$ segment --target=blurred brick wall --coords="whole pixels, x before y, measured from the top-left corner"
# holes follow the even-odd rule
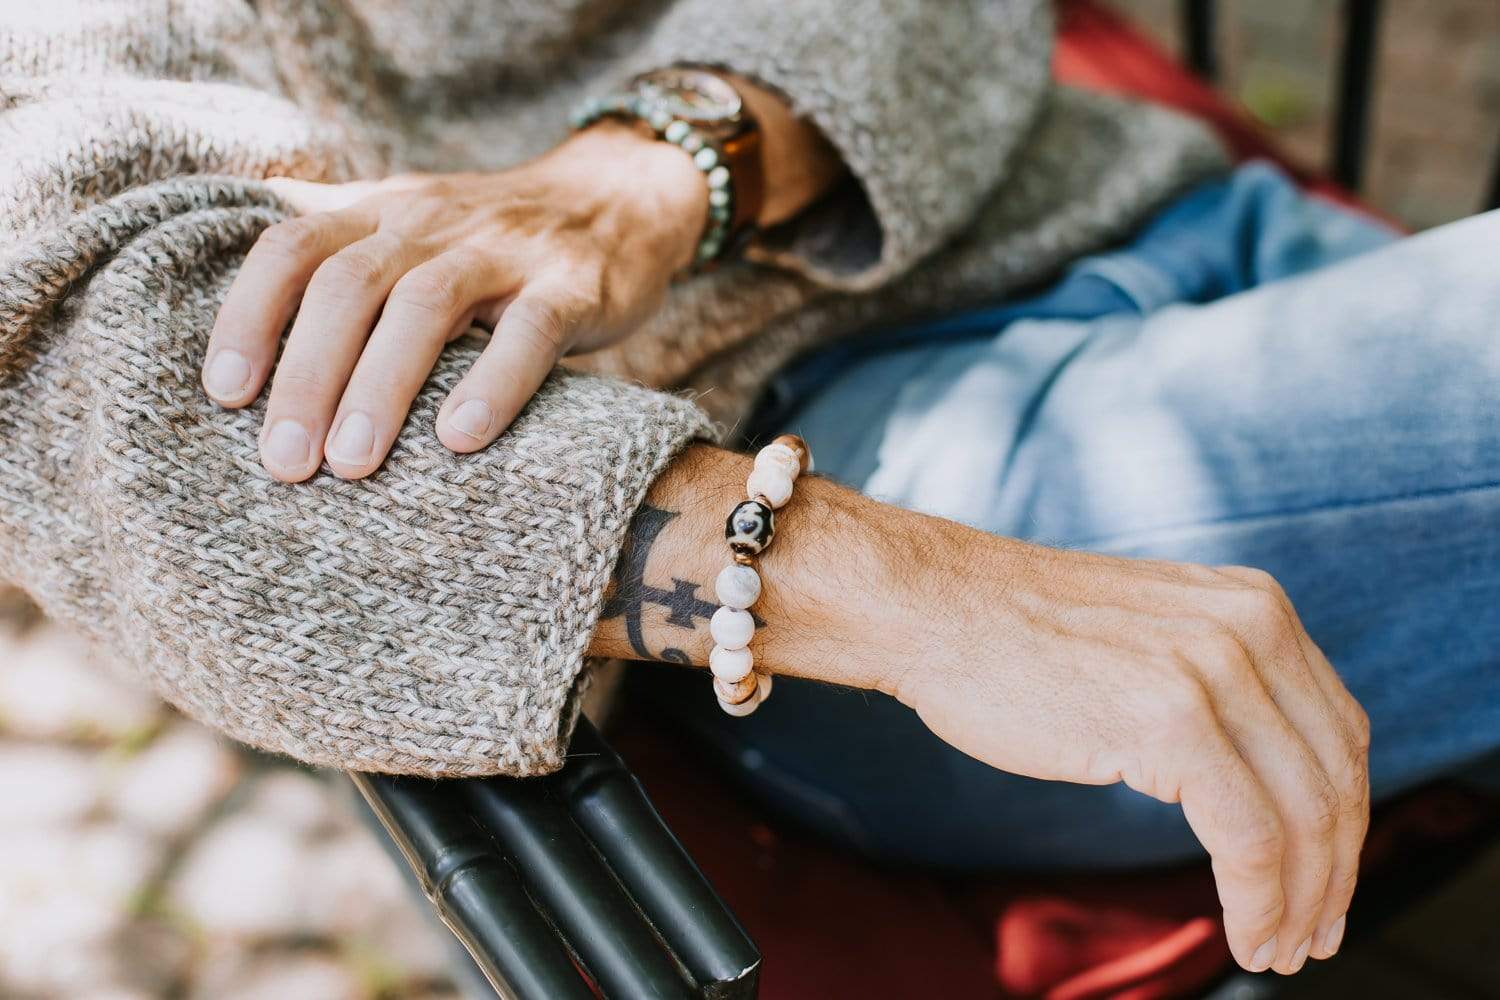
[[[1500,0],[1385,0],[1382,21],[1364,194],[1379,208],[1417,229],[1470,215],[1481,207],[1492,182],[1495,159],[1500,150]],[[1245,104],[1273,131],[1296,159],[1309,165],[1326,164],[1344,4],[1330,0],[1219,0],[1218,37],[1222,88]],[[1178,0],[1103,0],[1132,19],[1172,52],[1180,52]]]

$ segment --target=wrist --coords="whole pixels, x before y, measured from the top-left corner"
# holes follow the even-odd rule
[[[900,676],[921,654],[917,634],[925,630],[913,587],[919,582],[912,572],[926,526],[911,522],[921,516],[889,507],[825,479],[812,476],[800,478],[791,501],[778,513],[776,542],[762,559],[763,594],[757,609],[767,621],[757,633],[757,657],[773,671],[848,686],[892,692]]]
[[[623,215],[623,224],[652,232],[662,250],[662,263],[673,273],[687,268],[693,261],[708,215],[708,185],[701,170],[694,165],[691,155],[673,144],[662,142],[641,125],[614,119],[603,119],[575,133],[557,149],[578,165],[592,187],[598,191],[611,210]]]
[[[750,647],[757,664],[771,672],[896,693],[906,672],[933,657],[933,621],[945,619],[930,602],[942,577],[928,553],[951,544],[940,536],[946,522],[885,506],[818,476],[800,476],[790,501],[777,514],[776,538],[756,562],[763,589],[753,609],[759,623]],[[751,457],[696,445],[683,452],[653,485],[636,519],[590,649],[594,655],[707,664],[713,642],[706,624],[714,609],[713,581],[730,559],[723,537],[725,515],[744,498],[746,477],[754,466]]]

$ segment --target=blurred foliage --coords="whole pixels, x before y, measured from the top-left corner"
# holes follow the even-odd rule
[[[1258,121],[1273,129],[1283,129],[1300,125],[1314,118],[1318,111],[1318,105],[1314,95],[1306,84],[1288,75],[1267,69],[1258,69],[1249,73],[1239,88],[1237,97]]]

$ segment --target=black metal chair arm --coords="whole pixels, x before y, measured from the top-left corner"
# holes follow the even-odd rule
[[[757,994],[759,951],[654,809],[635,776],[586,719],[579,723],[565,768],[551,777],[527,780],[500,778],[444,781],[366,774],[350,776],[400,850],[443,921],[463,943],[493,987],[503,996],[529,1000],[594,996],[595,988],[607,998],[663,997],[750,998]]]

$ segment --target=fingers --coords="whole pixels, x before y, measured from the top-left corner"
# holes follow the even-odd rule
[[[1345,766],[1332,772],[1341,790],[1341,800],[1344,810],[1337,835],[1335,862],[1324,907],[1314,932],[1311,956],[1320,959],[1331,957],[1341,944],[1346,925],[1346,919],[1358,878],[1361,853],[1370,822],[1370,784],[1368,762],[1370,731],[1368,716],[1344,687],[1324,655],[1299,626],[1304,654],[1311,664],[1327,699],[1340,709],[1345,721],[1347,754],[1340,759]]]
[[[1270,967],[1281,947],[1277,935],[1285,907],[1282,873],[1285,839],[1278,813],[1265,790],[1219,726],[1207,725],[1190,753],[1193,766],[1182,778],[1179,795],[1185,818],[1211,858],[1230,949],[1237,962],[1245,969],[1258,972]]]
[[[346,247],[323,262],[312,276],[273,379],[260,445],[262,463],[275,478],[294,483],[310,477],[322,463],[324,442],[334,412],[388,295],[400,277],[412,267],[416,255],[410,245],[393,236],[376,233]]]
[[[265,230],[250,251],[226,295],[212,332],[201,378],[206,393],[225,407],[242,407],[256,398],[272,367],[279,339],[310,278],[326,258],[373,231],[374,223],[351,213],[303,217],[279,223]]]
[[[502,272],[488,257],[476,251],[459,248],[420,265],[398,280],[343,392],[326,443],[326,459],[336,473],[348,479],[366,476],[381,464],[392,445],[417,394],[455,328],[468,323],[478,303],[505,295]]]
[[[1276,931],[1273,954],[1258,956],[1266,962],[1252,971],[1272,968],[1287,974],[1299,971],[1310,953],[1315,923],[1323,912],[1336,852],[1335,834],[1340,820],[1340,800],[1318,758],[1267,691],[1251,663],[1248,651],[1236,640],[1226,636],[1217,669],[1208,670],[1207,681],[1229,738],[1268,794],[1278,815],[1284,842],[1280,877],[1285,901]]]
[[[1317,757],[1336,794],[1337,814],[1333,837],[1332,865],[1322,906],[1306,938],[1311,958],[1329,958],[1339,947],[1358,875],[1360,854],[1369,823],[1368,719],[1320,650],[1306,632],[1287,597],[1268,575],[1253,570],[1233,569],[1229,572],[1250,583],[1258,613],[1242,617],[1252,642],[1267,650],[1267,658],[1283,668],[1261,671],[1270,696]]]
[[[564,277],[543,278],[526,285],[503,312],[485,351],[443,405],[438,417],[438,435],[443,444],[459,453],[475,452],[491,443],[512,421],[539,388],[589,314]]]

